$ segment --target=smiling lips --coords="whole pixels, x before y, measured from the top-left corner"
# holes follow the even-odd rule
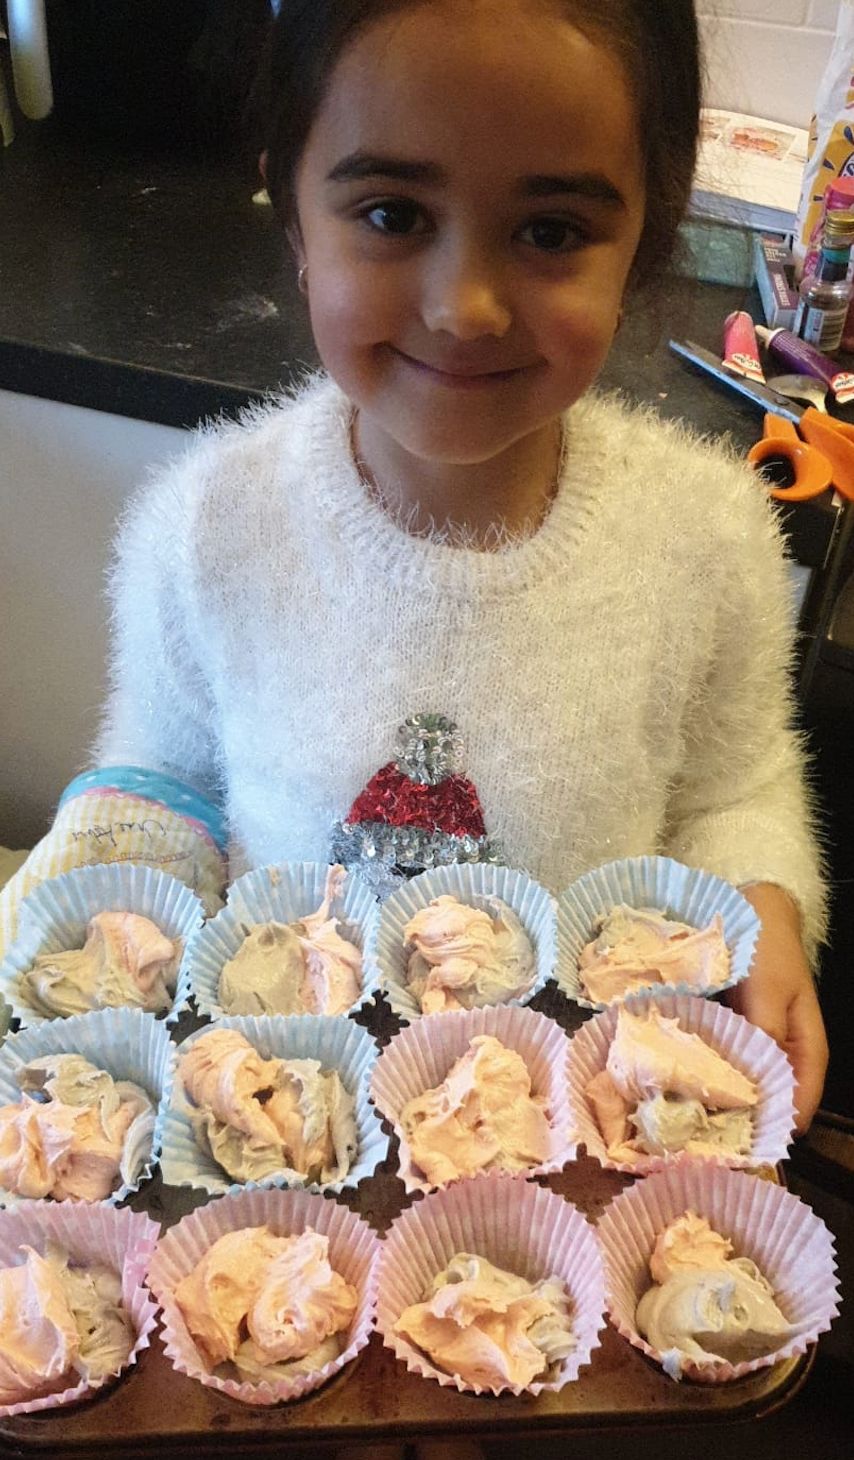
[[[475,371],[468,367],[453,366],[441,367],[427,363],[392,347],[393,353],[420,373],[452,388],[469,389],[492,385],[514,378],[532,367],[522,366],[505,369]]]

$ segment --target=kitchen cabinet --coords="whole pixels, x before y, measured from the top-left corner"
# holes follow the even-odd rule
[[[3,687],[0,717],[0,844],[28,846],[43,833],[61,790],[85,761],[104,695],[107,618],[104,598],[105,576],[117,517],[145,472],[182,448],[188,433],[174,428],[0,390],[0,615],[0,683]]]

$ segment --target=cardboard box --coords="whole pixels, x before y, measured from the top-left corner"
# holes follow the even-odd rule
[[[794,280],[794,263],[791,251],[782,238],[758,234],[754,238],[754,253],[755,279],[761,298],[766,324],[772,328],[792,329],[798,304],[798,293]]]

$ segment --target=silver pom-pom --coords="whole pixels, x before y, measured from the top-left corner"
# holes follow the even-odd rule
[[[413,781],[421,784],[436,785],[450,776],[462,773],[464,761],[463,741],[455,723],[445,716],[437,714],[418,714],[407,718],[398,730],[396,764],[399,770]]]

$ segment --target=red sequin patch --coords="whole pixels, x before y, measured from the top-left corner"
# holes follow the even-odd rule
[[[439,830],[453,835],[479,838],[485,835],[484,819],[475,787],[467,778],[457,775],[449,776],[437,785],[421,784],[411,780],[401,772],[395,762],[390,762],[375,775],[354,802],[346,818],[346,823],[350,825],[366,822],[382,822],[397,826],[411,826],[429,830]]]

